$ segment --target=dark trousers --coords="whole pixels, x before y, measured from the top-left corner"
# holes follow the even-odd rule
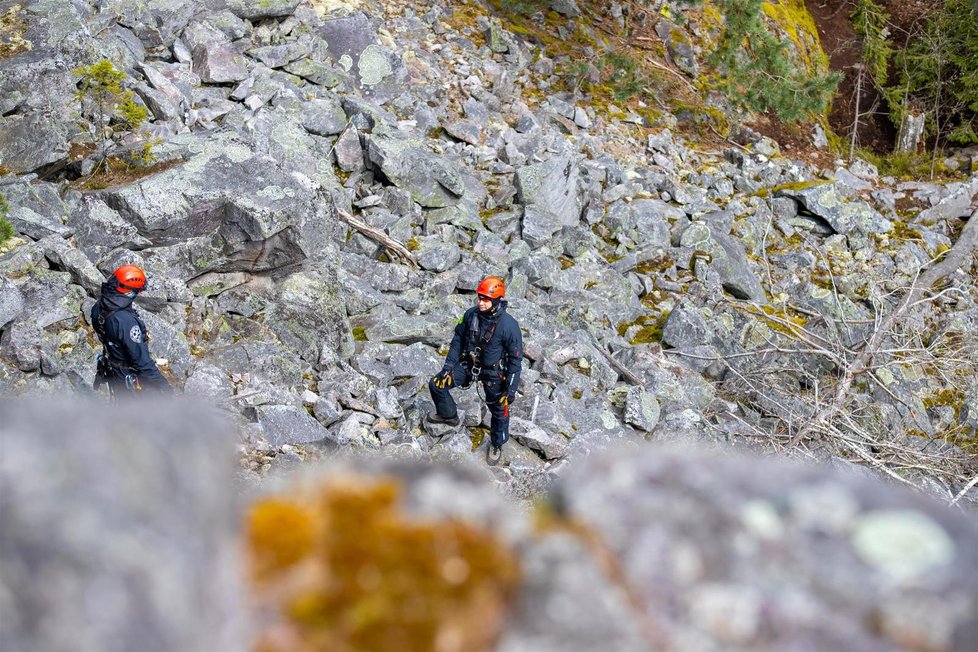
[[[508,406],[500,405],[499,400],[507,394],[504,390],[504,379],[494,370],[483,371],[480,379],[484,392],[487,406],[491,414],[490,438],[492,445],[501,447],[509,439],[509,424],[510,418]],[[447,418],[457,417],[457,406],[449,390],[458,386],[465,385],[469,380],[469,371],[461,365],[456,365],[452,372],[452,380],[444,390],[434,385],[434,377],[429,382],[428,387],[438,415]]]

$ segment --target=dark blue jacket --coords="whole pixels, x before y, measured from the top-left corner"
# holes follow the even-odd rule
[[[142,388],[167,392],[172,390],[169,382],[163,377],[149,351],[146,327],[132,306],[133,298],[118,292],[114,283],[110,281],[102,284],[100,300],[91,309],[92,323],[98,332],[100,315],[107,315],[104,325],[105,347],[113,370],[137,375]]]
[[[483,371],[482,378],[490,378],[497,373],[501,373],[505,376],[506,387],[504,391],[511,395],[515,394],[519,386],[523,352],[522,336],[518,321],[506,312],[508,303],[501,299],[496,310],[488,314],[479,312],[477,307],[471,308],[465,312],[454,329],[454,336],[444,366],[451,369],[462,362],[466,347],[467,332],[473,319],[477,319],[479,326],[479,340],[482,350],[481,363]],[[487,331],[494,322],[496,327],[489,341],[484,341]]]

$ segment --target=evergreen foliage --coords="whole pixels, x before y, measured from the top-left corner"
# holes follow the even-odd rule
[[[852,14],[853,26],[863,40],[861,57],[878,89],[883,89],[888,85],[889,67],[893,51],[890,35],[889,23],[890,17],[883,7],[877,4],[872,0],[856,0],[856,5]]]
[[[725,17],[725,29],[721,35],[716,50],[709,56],[709,63],[717,68],[722,75],[721,84],[731,99],[745,108],[758,112],[773,112],[780,118],[786,120],[801,120],[824,112],[827,103],[842,77],[837,73],[820,74],[807,69],[792,58],[789,47],[769,30],[764,22],[761,7],[763,0],[718,0],[716,5]]]
[[[13,237],[15,233],[13,226],[7,219],[7,215],[9,214],[9,206],[3,194],[0,194],[0,244],[4,243],[9,239]]]
[[[82,116],[88,117],[84,124],[97,147],[99,167],[104,166],[108,148],[113,134],[111,123],[115,121],[128,131],[135,131],[145,122],[148,116],[147,109],[135,101],[132,91],[123,89],[122,84],[126,73],[117,69],[108,59],[103,59],[95,64],[79,67],[72,71],[80,77],[75,95],[80,104]]]
[[[900,75],[900,90],[907,96],[907,103],[927,112],[927,131],[938,138],[961,144],[978,142],[978,45],[978,20],[972,0],[948,0],[928,16],[919,33],[911,35],[906,48],[898,53],[895,58]]]
[[[600,58],[600,66],[616,101],[624,102],[646,91],[650,82],[636,58],[630,55],[626,50],[611,51]]]

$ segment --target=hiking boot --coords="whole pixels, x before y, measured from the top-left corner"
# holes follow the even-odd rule
[[[499,462],[501,458],[501,454],[502,449],[501,447],[490,444],[487,450],[487,463],[491,466],[496,466]]]
[[[455,427],[459,426],[461,424],[461,420],[457,415],[452,417],[443,417],[436,412],[428,413],[427,419],[430,423],[443,424]]]

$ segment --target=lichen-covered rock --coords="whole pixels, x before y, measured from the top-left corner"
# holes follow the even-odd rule
[[[641,627],[653,647],[711,650],[773,650],[798,647],[817,649],[907,649],[920,645],[933,650],[956,650],[976,625],[975,611],[964,606],[978,602],[978,575],[964,569],[978,567],[978,529],[967,517],[893,486],[816,466],[801,467],[771,460],[661,449],[588,458],[570,471],[557,492],[565,517],[604,537],[602,547],[622,565],[623,584],[640,606],[629,620]],[[927,617],[907,618],[914,605],[928,605]]]
[[[262,433],[266,441],[273,447],[279,447],[288,444],[335,444],[335,437],[303,408],[291,405],[269,405],[256,408],[257,419],[262,428]]]
[[[526,206],[535,206],[550,213],[556,217],[560,226],[574,226],[580,222],[581,205],[579,183],[579,169],[575,161],[570,156],[556,156],[543,163],[525,166],[518,169],[516,175],[516,188],[519,201]]]
[[[627,391],[625,402],[624,422],[646,432],[651,432],[658,424],[660,412],[658,403],[654,395],[639,387],[632,387]]]
[[[23,296],[21,292],[12,280],[0,276],[0,329],[2,329],[21,314],[24,308],[24,303]]]
[[[510,421],[510,436],[521,445],[534,451],[547,460],[554,460],[564,455],[568,449],[567,440],[559,434],[553,435],[531,422],[517,417],[512,417]]]
[[[717,273],[723,288],[739,299],[764,302],[767,298],[757,276],[748,264],[744,245],[738,240],[714,226],[710,226],[700,220],[692,224],[683,234],[681,240],[682,246],[705,252],[710,256],[709,267]]]
[[[154,244],[154,249],[166,258],[173,275],[189,279],[208,271],[263,271],[325,253],[323,224],[328,210],[307,177],[280,167],[273,158],[258,153],[236,136],[225,133],[190,139],[188,160],[182,164],[129,185],[100,191],[99,197]]]
[[[971,214],[973,206],[973,200],[978,192],[978,175],[973,175],[968,181],[959,185],[935,205],[920,212],[914,221],[924,225],[932,225],[941,221],[956,218],[964,218]]]
[[[73,247],[61,237],[55,236],[49,236],[38,242],[44,247],[45,255],[53,264],[69,273],[74,283],[83,287],[91,294],[97,294],[105,277],[83,252]]]
[[[343,304],[343,296],[334,268],[323,265],[307,271],[298,271],[288,276],[279,284],[276,301],[265,320],[266,326],[276,333],[281,341],[309,362],[317,362],[325,352],[334,358],[348,356],[352,351],[352,333]]]
[[[72,235],[72,229],[65,224],[67,217],[73,212],[74,206],[61,199],[57,186],[47,183],[34,184],[20,181],[3,187],[2,192],[10,208],[7,218],[14,227],[17,232],[38,240],[50,236],[67,237]]]
[[[13,115],[0,118],[0,165],[18,173],[26,173],[37,169],[66,157],[68,150],[68,130],[67,125],[51,120],[48,116],[38,113],[33,113],[26,115]]]
[[[5,359],[10,360],[21,372],[33,372],[39,370],[41,365],[41,345],[42,335],[40,329],[35,325],[26,321],[18,321],[5,328],[0,338],[0,353]]]
[[[413,200],[423,207],[440,208],[457,204],[465,193],[465,186],[457,169],[446,160],[432,153],[421,138],[404,135],[385,127],[379,127],[365,137],[366,154],[369,161],[376,166],[391,183],[409,192]]]
[[[400,58],[392,51],[378,43],[376,31],[368,18],[362,12],[348,16],[324,21],[318,29],[318,33],[328,45],[328,55],[354,79],[357,89],[366,96],[381,99],[398,96],[403,89],[403,82],[406,77],[406,69]]]
[[[3,496],[4,526],[0,532],[0,560],[5,571],[0,579],[0,610],[3,614],[0,648],[21,650],[140,649],[150,640],[166,649],[225,650],[248,648],[242,584],[237,501],[234,492],[231,429],[214,412],[187,402],[157,404],[151,401],[112,406],[112,419],[106,419],[106,404],[74,400],[64,393],[56,401],[16,399],[0,401],[0,492]]]
[[[415,255],[419,265],[424,269],[436,272],[442,272],[452,268],[459,262],[461,255],[461,250],[455,242],[445,242],[435,235],[434,237],[419,238],[420,242],[419,247]]]
[[[302,121],[303,127],[312,134],[323,136],[329,136],[339,134],[346,128],[348,121],[346,114],[338,102],[330,100],[311,100],[303,106]]]
[[[209,42],[201,45],[193,50],[193,70],[205,83],[224,83],[240,81],[248,78],[248,69],[244,58],[234,49],[230,43],[222,42]]]
[[[892,224],[868,204],[859,200],[848,201],[833,183],[817,183],[799,189],[783,188],[776,191],[776,197],[788,197],[797,201],[804,209],[826,221],[836,233],[846,235],[855,230],[863,234],[886,233],[892,230]]]

